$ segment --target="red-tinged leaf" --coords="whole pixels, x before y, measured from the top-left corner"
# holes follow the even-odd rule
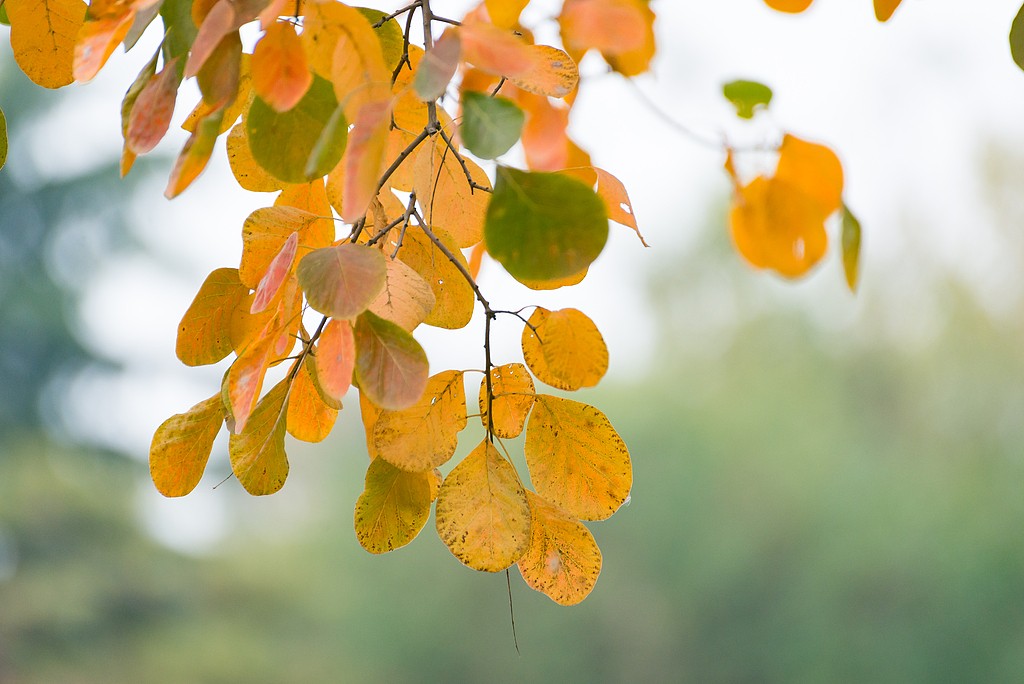
[[[289,235],[281,249],[270,265],[266,273],[260,281],[255,292],[255,297],[251,309],[251,313],[255,314],[265,310],[281,290],[286,278],[290,274],[295,258],[298,245],[299,232],[294,232]]]
[[[461,53],[461,45],[459,35],[456,30],[448,30],[439,38],[430,51],[426,53],[417,68],[413,82],[413,88],[420,99],[426,102],[433,102],[444,94],[457,69]]]
[[[192,491],[201,479],[211,452],[213,443],[224,421],[225,413],[220,393],[194,406],[186,413],[173,416],[159,426],[154,435],[150,450],[150,473],[157,490],[166,497],[178,497],[186,495]]]
[[[528,550],[518,562],[518,567],[526,583],[534,589],[543,593],[560,605],[576,605],[586,598],[593,589],[600,574],[602,563],[601,553],[590,531],[580,522],[534,493],[526,491],[531,513],[531,538]]]
[[[363,217],[376,193],[378,182],[388,163],[386,155],[391,121],[389,101],[368,101],[359,109],[350,137],[343,161],[344,169],[344,189],[342,199],[343,219],[350,224]]]
[[[268,27],[265,34],[256,45],[252,60],[253,88],[257,94],[273,108],[280,112],[289,110],[299,102],[311,86],[313,79],[301,41],[290,23],[275,22]]]
[[[196,7],[193,7],[194,19],[199,28],[191,47],[190,53],[185,66],[185,78],[196,76],[224,38],[244,25],[255,19],[268,3],[268,0],[218,0],[200,20],[195,17]]]
[[[433,486],[435,478],[432,471],[416,473],[403,471],[380,459],[374,459],[369,465],[365,480],[365,487],[356,504],[354,518],[355,532],[360,543],[369,553],[382,554],[404,546],[411,542],[424,527],[429,517]]]
[[[525,491],[512,465],[501,456],[492,443],[484,441],[448,474],[441,486],[436,505],[436,522],[438,535],[457,559],[473,569],[490,572],[500,572],[515,563],[527,550],[530,537],[530,511]]]
[[[131,107],[126,134],[126,142],[130,150],[136,154],[143,154],[153,149],[166,134],[173,114],[178,90],[181,80],[177,62],[173,60],[164,65],[163,70],[150,78],[137,97]]]
[[[235,309],[248,293],[248,288],[240,283],[237,269],[222,268],[212,272],[205,280],[179,324],[176,348],[177,357],[188,367],[215,363],[226,357],[233,349],[231,334],[231,324]]]
[[[362,313],[384,288],[386,277],[386,263],[380,251],[364,245],[343,242],[338,245],[317,250],[303,257],[297,269],[299,283],[311,307],[322,314],[335,318],[352,319]]]
[[[381,292],[369,306],[368,310],[383,318],[391,321],[410,332],[427,319],[435,304],[435,296],[430,286],[416,271],[399,259],[387,258],[386,284]]]
[[[565,106],[556,106],[545,97],[521,91],[517,96],[517,100],[527,114],[521,137],[527,163],[531,170],[552,172],[561,170],[569,166],[570,144],[567,129],[569,118],[569,109]],[[592,179],[588,184],[593,185]]]
[[[237,31],[228,34],[223,38],[197,73],[197,82],[202,95],[203,103],[211,112],[226,107],[233,102],[238,94],[241,77],[242,47],[239,33]],[[228,121],[227,126],[231,125],[234,121]]]
[[[91,80],[104,65],[118,45],[124,40],[132,26],[135,15],[134,9],[126,8],[121,14],[87,20],[79,32],[74,53],[73,75],[75,80],[81,82]]]
[[[229,437],[229,453],[232,470],[246,491],[253,495],[265,495],[274,493],[282,487],[288,475],[289,466],[284,447],[288,393],[288,381],[281,381],[259,402],[244,430]]]
[[[224,112],[221,110],[203,119],[193,134],[189,138],[172,171],[165,194],[168,199],[174,198],[186,189],[202,172],[206,167],[212,153],[214,145],[219,134]]]
[[[36,84],[46,88],[59,88],[69,84],[74,80],[73,69],[75,42],[79,32],[84,23],[86,7],[81,0],[7,0],[4,5],[11,25],[10,41],[15,60],[24,73]]]
[[[529,49],[529,44],[509,30],[504,30],[487,22],[477,21],[467,21],[459,28],[463,59],[485,72],[508,77],[524,73],[530,69],[533,61]]]
[[[297,208],[285,206],[258,208],[245,221],[242,232],[243,249],[239,273],[241,282],[254,290],[292,231],[300,233],[296,257],[300,260],[314,250],[330,245],[335,240],[335,228],[332,220]]]
[[[644,246],[649,247],[638,228],[632,205],[625,187],[619,179],[605,170],[595,167],[580,167],[571,169],[565,169],[565,173],[572,175],[591,185],[596,182],[596,192],[606,205],[609,219],[633,229]]]
[[[230,412],[234,422],[233,432],[237,434],[243,431],[258,400],[277,340],[277,330],[272,321],[261,333],[237,358],[227,372],[226,390]]]
[[[295,375],[288,398],[287,417],[287,432],[297,439],[308,442],[320,442],[330,434],[338,415],[338,409],[327,404],[322,398],[313,375],[315,367],[311,359],[306,359]]]
[[[347,320],[332,319],[325,326],[317,343],[315,360],[320,386],[330,398],[340,401],[351,385],[355,364],[356,356],[354,332],[351,323]]]
[[[567,49],[583,52],[593,47],[603,53],[616,54],[637,50],[643,46],[646,36],[647,24],[639,2],[635,0],[568,0],[559,18],[561,33]]]
[[[414,404],[422,396],[427,384],[429,369],[427,357],[419,343],[407,332],[398,326],[369,312],[365,312],[358,317],[355,326],[356,360],[355,375],[360,390],[378,407],[389,410],[401,410]]]

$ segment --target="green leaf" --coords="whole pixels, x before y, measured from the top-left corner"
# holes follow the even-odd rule
[[[340,162],[347,140],[347,126],[342,115],[335,115],[338,105],[331,83],[315,74],[313,83],[306,94],[295,107],[285,112],[278,112],[260,98],[255,97],[246,118],[248,140],[253,157],[259,165],[276,178],[287,183],[306,183],[327,173]]]
[[[340,245],[314,250],[301,259],[296,272],[299,284],[313,309],[327,316],[342,319],[352,319],[367,309],[385,287],[387,270],[385,259],[379,250],[363,245],[343,241]]]
[[[487,250],[517,280],[545,281],[571,276],[587,268],[602,251],[608,236],[608,219],[605,204],[589,186],[564,174],[520,171],[499,165],[497,172],[497,180],[485,220],[484,235]]]
[[[10,21],[8,17],[6,7],[0,4],[0,24],[7,25],[5,26],[10,26]]]
[[[1014,62],[1022,69],[1024,69],[1024,6],[1022,6],[1012,23],[1009,38],[1011,53]]]
[[[0,169],[2,169],[6,161],[8,150],[8,137],[6,119],[2,110],[0,110]]]
[[[849,289],[854,293],[857,289],[859,278],[859,267],[861,248],[861,238],[862,232],[860,222],[844,204],[843,209],[842,232],[842,245],[844,272]]]
[[[462,103],[464,117],[460,131],[464,144],[475,155],[483,159],[493,159],[502,155],[510,149],[520,137],[525,118],[522,110],[509,99],[498,97],[491,97],[481,93],[468,92],[463,95]]]
[[[395,19],[390,19],[374,30],[375,34],[380,42],[383,56],[388,69],[393,71],[402,58],[404,47],[404,38],[402,29]],[[388,13],[375,9],[361,7],[356,9],[369,21],[372,26],[388,15]]]
[[[723,85],[723,95],[733,104],[739,117],[745,119],[751,119],[758,108],[768,109],[773,96],[772,90],[767,86],[758,82],[746,80],[736,80]]]
[[[177,57],[183,57],[187,55],[196,36],[197,30],[193,22],[191,12],[192,0],[164,0],[159,12],[165,26],[165,37],[162,45],[164,61],[166,63]],[[178,68],[183,69],[185,60],[183,58]]]
[[[419,400],[427,386],[429,366],[425,352],[413,336],[397,325],[366,311],[358,317],[355,326],[356,360],[355,375],[360,389],[376,406],[388,410],[400,410],[410,407]]]

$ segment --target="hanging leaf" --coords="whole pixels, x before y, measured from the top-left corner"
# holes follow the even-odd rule
[[[401,470],[379,458],[371,461],[367,471],[364,490],[357,501],[355,509],[355,531],[360,544],[371,553],[382,554],[409,544],[424,527],[429,517],[432,494],[432,486],[435,476],[433,471],[413,473]]]
[[[564,5],[559,21],[563,42],[572,57],[578,61],[587,50],[593,48],[598,50],[613,70],[626,76],[635,76],[647,71],[656,50],[656,45],[653,27],[655,16],[646,0],[568,0]]]
[[[126,143],[129,149],[136,154],[143,154],[153,149],[167,133],[173,113],[178,90],[181,80],[180,70],[175,60],[164,66],[163,70],[150,78],[137,97],[131,107],[127,130]]]
[[[229,164],[233,175],[242,188],[251,192],[273,192],[278,191],[284,186],[281,182],[269,174],[255,161],[249,148],[245,123],[241,122],[232,128],[226,139],[226,145]]]
[[[112,13],[107,13],[97,16],[94,12],[98,3],[93,3],[86,15],[86,20],[77,35],[73,61],[73,76],[75,81],[84,82],[92,79],[103,66],[116,48],[126,37],[132,26],[136,11],[130,6],[120,7]]]
[[[150,473],[156,487],[164,496],[173,497],[185,496],[193,490],[202,477],[211,452],[213,443],[224,422],[224,410],[220,393],[194,406],[187,413],[174,415],[158,427],[152,441],[150,451]]]
[[[380,408],[390,410],[400,410],[411,406],[419,400],[426,388],[429,372],[427,357],[419,343],[407,332],[398,326],[367,311],[357,318],[355,326],[356,359],[355,374],[360,391],[366,393],[369,399]]]
[[[255,289],[288,238],[294,232],[298,233],[297,259],[301,262],[303,258],[314,250],[326,247],[334,241],[335,235],[334,223],[329,219],[294,207],[275,206],[255,210],[245,221],[242,232],[243,247],[239,275],[241,282],[251,289]]]
[[[312,359],[308,357],[296,372],[288,398],[286,421],[288,433],[297,439],[307,442],[320,442],[329,435],[337,419],[338,410],[330,406],[323,400],[314,380],[315,366]]]
[[[534,493],[527,491],[531,515],[531,538],[528,550],[518,562],[518,567],[526,583],[534,589],[543,593],[560,605],[576,605],[588,596],[597,582],[602,566],[601,552],[589,530],[581,523]]]
[[[488,192],[471,186],[464,169],[453,151],[443,144],[438,145],[428,144],[420,148],[416,156],[414,171],[414,189],[423,212],[423,216],[430,228],[443,230],[449,234],[460,248],[470,246],[480,241],[490,196]],[[490,182],[482,168],[470,160],[463,159],[475,184],[490,189]]]
[[[535,376],[541,381],[560,389],[573,391],[585,387],[595,386],[604,375],[608,367],[608,351],[602,336],[592,321],[582,312],[570,308],[552,312],[538,306],[522,332],[522,347],[525,361]]]
[[[508,78],[519,88],[541,95],[561,98],[571,93],[579,83],[578,67],[571,57],[562,50],[547,45],[531,45],[510,31],[501,29],[487,22],[466,20],[460,28],[463,59],[483,71]]]
[[[231,434],[229,441],[229,452],[232,471],[247,492],[253,495],[268,495],[280,490],[288,476],[289,466],[284,447],[286,428],[285,412],[288,395],[288,381],[281,381],[258,404],[252,414],[245,429],[238,434]]]
[[[861,224],[854,214],[844,204],[843,209],[842,234],[842,244],[844,272],[847,284],[851,292],[856,292],[859,279],[859,268],[861,249]]]
[[[608,237],[608,219],[604,204],[592,190],[579,181],[562,174],[520,171],[499,165],[496,186],[488,208],[484,230],[484,236],[488,252],[516,279],[552,280],[576,274],[589,266],[602,250]]]
[[[449,329],[459,329],[466,326],[472,318],[475,302],[474,293],[458,269],[420,230],[408,230],[398,255],[400,259],[418,273],[429,285],[435,298],[435,305],[424,321],[428,325]],[[444,231],[434,231],[436,235],[462,265],[466,265],[464,256]]]
[[[514,29],[518,23],[519,17],[525,7],[529,4],[529,0],[484,0],[487,10],[492,22],[497,26],[506,29]]]
[[[879,21],[884,22],[888,20],[899,6],[903,0],[874,0],[874,8],[876,17]]]
[[[215,142],[220,133],[220,127],[223,120],[224,112],[220,110],[201,120],[196,130],[187,141],[184,148],[177,159],[164,194],[169,199],[176,197],[188,187],[204,170],[211,156]]]
[[[315,360],[320,386],[330,399],[340,402],[351,384],[354,370],[356,354],[353,328],[349,320],[330,320],[325,326],[318,340]]]
[[[756,111],[760,109],[768,109],[773,96],[772,90],[767,86],[758,82],[747,80],[735,80],[723,85],[723,96],[732,103],[736,110],[737,116],[744,119],[752,119]]]
[[[278,112],[285,112],[297,105],[312,85],[313,79],[301,41],[290,23],[282,22],[275,22],[266,28],[265,34],[256,45],[252,57],[253,88],[257,95]]]
[[[415,404],[400,411],[383,411],[374,425],[372,439],[377,455],[400,469],[415,472],[425,471],[441,465],[449,460],[456,450],[458,435],[467,425],[466,399],[462,372],[450,370],[433,376],[429,379],[423,394]]]
[[[1024,69],[1024,6],[1023,4],[1012,22],[1009,36],[1009,40],[1012,58],[1019,68]]]
[[[482,424],[487,428],[489,415],[488,404],[490,403],[493,414],[493,428],[495,436],[508,439],[517,437],[522,432],[528,415],[534,404],[535,387],[532,379],[524,364],[512,363],[490,369],[492,402],[487,401],[487,386],[486,377],[480,382],[479,403]]]
[[[632,470],[628,449],[603,413],[594,407],[579,402],[547,395],[538,395],[526,429],[525,453],[531,481],[539,494],[573,516],[583,520],[603,520],[611,516],[626,500],[632,486]]]
[[[410,332],[424,322],[433,309],[436,301],[429,284],[414,270],[399,259],[386,258],[386,279],[384,288],[370,304],[368,310]]]
[[[251,310],[254,314],[266,310],[281,290],[287,277],[291,274],[297,250],[299,236],[298,232],[292,232],[288,237],[278,253],[271,262],[266,273],[260,281],[256,289]]]
[[[240,36],[237,31],[224,37],[198,72],[196,81],[201,93],[203,104],[211,111],[226,107],[233,102],[238,93],[241,79],[242,47]],[[235,122],[228,120],[225,125],[229,127]]]
[[[799,13],[804,11],[812,4],[813,0],[764,0],[769,7],[778,11],[790,13]]]
[[[384,287],[386,279],[386,263],[380,251],[364,245],[347,242],[316,250],[303,257],[297,269],[299,283],[313,309],[333,318],[352,319],[367,309]]]
[[[277,329],[272,320],[238,356],[227,371],[225,384],[227,403],[234,424],[231,432],[238,434],[244,430],[250,417],[256,406],[260,395],[267,370],[270,366],[275,349]]]
[[[823,219],[841,208],[844,183],[844,175],[841,163],[835,153],[826,146],[808,142],[787,133],[780,148],[778,166],[774,177],[777,181],[788,183],[813,199],[819,204],[819,209]]]
[[[504,459],[490,442],[484,441],[448,474],[441,486],[436,505],[436,523],[438,535],[457,559],[473,569],[490,572],[500,572],[515,563],[526,552],[530,537],[530,511],[525,491],[510,463]]]
[[[255,160],[273,176],[286,183],[304,183],[327,174],[341,159],[347,140],[347,125],[338,125],[337,120],[340,114],[334,114],[338,108],[331,83],[321,77],[314,77],[312,84],[299,102],[288,111],[278,112],[260,98],[255,98],[246,117],[247,133],[250,149]],[[318,162],[312,170],[306,167],[319,143],[324,151],[320,152]]]
[[[348,222],[354,222],[365,216],[371,201],[376,196],[379,180],[389,162],[386,156],[391,119],[389,100],[377,101],[368,101],[358,110],[344,159],[344,186],[342,202],[342,219]]]
[[[194,366],[217,363],[233,351],[231,335],[231,322],[234,311],[243,297],[248,294],[248,288],[239,281],[237,269],[220,268],[212,272],[205,280],[179,324],[176,346],[176,354],[185,365]]]
[[[15,60],[24,73],[35,83],[45,88],[55,89],[69,84],[74,80],[73,71],[75,40],[85,21],[86,6],[80,0],[7,0],[4,5],[9,16],[11,27],[11,45]]]
[[[459,130],[464,144],[474,155],[483,159],[493,159],[502,155],[510,149],[520,137],[525,119],[523,112],[509,99],[498,97],[491,97],[480,93],[466,92],[462,97],[463,121]]]

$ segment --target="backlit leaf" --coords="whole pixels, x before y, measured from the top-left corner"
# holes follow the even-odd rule
[[[426,355],[417,341],[407,332],[398,326],[367,311],[357,318],[355,326],[356,360],[355,375],[360,390],[378,407],[389,410],[400,410],[411,406],[419,400],[427,385],[429,367]]]
[[[519,87],[530,92],[553,97],[564,97],[573,91],[578,83],[579,75],[576,63],[563,51],[547,45],[531,45],[515,34],[483,21],[467,21],[460,28],[464,60],[486,72],[506,77]]]
[[[303,257],[297,269],[298,279],[310,305],[316,311],[335,318],[352,319],[367,309],[384,287],[386,279],[386,263],[380,251],[364,245],[342,242],[341,244],[316,250]]]
[[[647,71],[656,48],[653,26],[655,17],[646,0],[569,0],[564,5],[559,21],[563,41],[567,49],[575,59],[591,48],[599,50],[604,58],[614,70],[626,76],[634,76]]]
[[[518,567],[526,583],[534,589],[543,593],[560,605],[576,605],[589,595],[596,583],[602,567],[601,553],[590,531],[581,523],[534,493],[527,491],[531,515],[531,538],[528,550],[518,562]]]
[[[329,127],[338,105],[330,82],[315,76],[313,83],[297,105],[285,112],[278,112],[260,98],[255,98],[246,117],[247,132],[250,150],[258,163],[279,180],[289,183],[303,183],[324,175],[333,168],[342,157],[347,139],[347,126],[335,124]],[[306,168],[319,142],[321,146],[319,163],[312,169]]]
[[[765,0],[765,3],[771,8],[782,12],[795,13],[803,12],[812,4],[813,0]]]
[[[382,411],[374,426],[372,437],[376,455],[400,469],[415,472],[428,470],[441,465],[449,460],[457,448],[458,433],[467,426],[466,399],[462,372],[449,370],[431,377],[423,394],[414,405],[399,411]]]
[[[851,211],[844,205],[843,209],[842,236],[841,240],[842,244],[844,273],[849,288],[853,293],[857,289],[859,278],[861,246],[861,224]]]
[[[373,428],[382,411],[369,399],[365,393],[360,392],[359,396],[360,410],[360,416],[364,427],[365,441],[368,456],[372,460],[379,458],[373,443]]]
[[[570,391],[595,386],[604,375],[608,367],[608,351],[602,336],[592,321],[583,312],[570,308],[552,312],[538,306],[522,332],[522,347],[525,361],[535,376],[541,381],[558,388]]]
[[[386,276],[385,287],[369,306],[368,310],[383,318],[391,321],[410,332],[427,319],[435,304],[435,296],[428,283],[414,270],[404,262],[398,259],[386,258]]]
[[[878,20],[884,22],[888,20],[899,6],[903,0],[874,0],[874,8],[876,16]]]
[[[485,0],[486,7],[491,20],[496,26],[507,29],[512,29],[518,24],[519,16],[525,7],[529,4],[529,0]]]
[[[225,113],[221,110],[202,119],[198,125],[196,130],[189,138],[177,159],[164,194],[169,199],[174,198],[186,189],[204,170],[211,156],[215,142],[220,133],[220,127]]]
[[[390,112],[390,101],[371,101],[366,102],[358,110],[344,158],[344,187],[342,199],[342,218],[348,222],[353,222],[365,216],[371,201],[375,197],[380,177],[389,163],[386,156],[391,119]]]
[[[758,82],[746,80],[735,80],[723,85],[723,96],[732,103],[736,110],[737,116],[744,119],[752,119],[757,109],[768,109],[773,96],[772,90],[767,86]]]
[[[589,186],[593,186],[596,181],[596,192],[605,204],[608,213],[609,219],[633,229],[644,246],[649,247],[639,230],[630,198],[624,185],[618,178],[603,169],[591,166],[566,169],[563,172],[578,178]]]
[[[435,229],[442,229],[454,240],[458,247],[469,247],[482,239],[484,221],[490,196],[486,191],[472,187],[462,166],[452,151],[445,145],[426,144],[417,152],[414,170],[414,189],[428,225]],[[474,183],[487,188],[491,186],[483,169],[469,159],[463,159]]]
[[[493,415],[493,431],[496,436],[502,438],[513,438],[521,434],[534,403],[535,388],[532,378],[524,365],[517,363],[512,363],[490,369],[492,397],[490,404]],[[487,382],[485,377],[481,382],[479,397],[481,420],[484,426],[488,426]]]
[[[367,471],[364,490],[356,503],[354,520],[356,535],[363,548],[374,554],[385,553],[409,544],[424,527],[429,517],[434,475],[432,471],[415,473],[401,470],[379,458],[371,461]]]
[[[463,121],[459,130],[464,144],[476,156],[485,159],[493,159],[502,155],[510,149],[520,137],[525,119],[523,112],[511,101],[505,98],[492,97],[479,93],[465,92],[462,99],[463,113]]]
[[[233,349],[231,337],[231,320],[235,309],[249,290],[239,281],[237,269],[220,268],[214,271],[207,277],[179,324],[176,346],[177,357],[186,365],[193,366],[216,363],[226,357]]]
[[[611,516],[626,500],[632,486],[632,470],[628,449],[603,413],[594,407],[579,402],[547,395],[538,395],[526,429],[525,453],[531,480],[539,495],[581,520],[603,520]]]
[[[297,255],[299,260],[314,250],[330,245],[336,239],[333,221],[293,207],[276,206],[257,209],[244,222],[242,233],[243,249],[239,273],[240,281],[251,289],[255,289],[289,236],[294,232],[299,232]]]
[[[604,204],[595,192],[579,181],[562,174],[520,171],[499,165],[496,184],[486,217],[484,235],[488,251],[515,279],[552,280],[576,274],[587,267],[602,251],[608,236],[608,218]]]
[[[329,397],[340,402],[351,384],[354,370],[356,354],[353,329],[349,320],[332,320],[325,325],[317,343],[315,360],[320,386]]]
[[[229,441],[229,452],[232,471],[247,492],[253,495],[265,495],[274,493],[282,487],[288,475],[289,466],[284,447],[286,428],[286,404],[288,396],[288,381],[281,381],[257,404],[244,430],[237,434],[231,434]]]
[[[120,11],[99,16],[94,15],[97,3],[93,2],[85,22],[78,34],[74,52],[73,75],[75,80],[81,82],[91,80],[103,66],[116,48],[126,37],[135,17],[135,10],[128,6],[120,6]]]
[[[297,371],[289,393],[286,420],[288,433],[297,439],[308,442],[320,442],[330,434],[338,415],[338,410],[327,405],[321,397],[312,375],[315,370],[312,360],[308,358]]]
[[[297,184],[292,184],[284,186],[274,202],[274,207],[293,207],[310,213],[325,219],[332,216],[331,208],[328,202],[325,186],[323,178],[316,178],[311,183]]]
[[[291,273],[297,251],[299,232],[292,232],[285,241],[280,250],[270,264],[266,273],[257,286],[251,310],[252,313],[258,313],[266,309],[281,290],[287,276]]]
[[[165,64],[162,71],[151,77],[138,95],[131,107],[127,130],[126,143],[135,154],[143,154],[153,149],[164,136],[169,128],[181,79],[177,63]]]
[[[54,89],[70,84],[74,80],[73,73],[74,49],[78,34],[85,21],[86,5],[80,0],[7,0],[4,5],[11,23],[11,45],[15,60],[24,73],[34,82],[42,87]]]
[[[413,89],[420,98],[427,102],[432,102],[444,94],[457,69],[461,53],[461,44],[458,32],[454,30],[448,30],[435,43],[432,50],[426,53],[417,67],[413,81]]]
[[[158,427],[154,435],[150,450],[150,473],[156,487],[164,496],[177,497],[186,495],[192,491],[201,479],[210,455],[213,443],[224,422],[224,410],[220,393],[194,406],[187,413],[174,415]]]
[[[252,59],[253,88],[258,96],[278,112],[285,112],[299,103],[311,85],[313,80],[301,41],[290,23],[276,22],[267,27],[265,35],[256,44]]]
[[[823,219],[841,207],[844,176],[841,163],[835,153],[826,146],[808,142],[787,134],[784,138],[779,153],[778,165],[774,178],[790,184],[814,199],[819,204]]]
[[[283,184],[264,170],[254,159],[249,148],[245,123],[241,122],[233,127],[227,137],[226,144],[229,164],[233,175],[242,188],[251,192],[272,192],[280,190]]]
[[[272,360],[276,344],[276,327],[271,321],[238,356],[229,369],[226,376],[226,387],[227,403],[234,423],[232,431],[238,433],[244,430],[259,398],[267,370]]]
[[[429,285],[435,298],[435,304],[424,322],[429,325],[447,329],[458,329],[467,325],[472,318],[475,302],[474,293],[458,269],[420,230],[408,230],[399,253],[399,258],[419,274]],[[465,266],[465,258],[444,231],[435,231],[435,235],[445,244],[458,261]]]
[[[526,551],[530,538],[530,511],[525,492],[512,465],[504,459],[490,442],[484,441],[448,474],[441,486],[436,505],[436,522],[438,534],[458,560],[473,569],[490,572],[500,572],[515,563]]]

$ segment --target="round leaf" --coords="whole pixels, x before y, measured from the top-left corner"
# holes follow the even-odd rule
[[[462,99],[463,113],[463,121],[459,130],[464,144],[476,156],[485,159],[493,159],[502,155],[510,149],[520,137],[525,118],[523,111],[511,101],[505,98],[493,97],[474,92],[465,92]]]
[[[539,380],[560,389],[573,391],[585,387],[595,386],[604,375],[608,367],[608,350],[598,329],[586,315],[575,309],[565,309],[552,312],[538,306],[524,330],[522,337],[522,347],[526,363]]]
[[[355,327],[356,359],[355,375],[360,390],[378,407],[389,410],[400,410],[411,406],[421,398],[427,385],[429,366],[426,355],[419,343],[407,332],[395,324],[366,311],[357,318]]]
[[[299,264],[296,273],[301,287],[313,309],[325,315],[342,319],[352,319],[367,309],[384,287],[386,279],[386,263],[380,251],[364,245],[345,242],[338,245],[316,250],[306,255]]]

